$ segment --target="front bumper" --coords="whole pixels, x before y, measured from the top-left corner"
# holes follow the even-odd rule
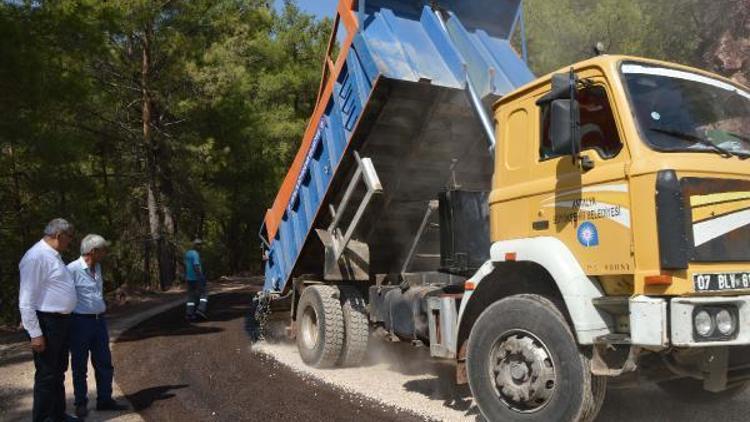
[[[637,296],[629,300],[631,340],[632,344],[652,348],[665,348],[670,346],[681,347],[702,347],[746,345],[750,345],[750,294],[741,296],[717,297],[692,297],[656,298],[645,296]],[[709,306],[724,306],[737,307],[737,321],[736,334],[731,339],[706,341],[698,338],[694,332],[693,315],[696,307]]]

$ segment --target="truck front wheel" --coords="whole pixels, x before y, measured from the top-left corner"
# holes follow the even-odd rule
[[[304,289],[298,304],[296,338],[299,352],[303,361],[307,364],[316,367],[322,368],[334,366],[341,353],[344,339],[344,326],[342,308],[340,304],[338,287],[325,285],[311,285]]]
[[[518,421],[589,421],[594,419],[602,404],[606,387],[606,378],[591,375],[589,359],[580,349],[562,313],[549,299],[538,295],[525,294],[508,297],[492,304],[480,315],[471,331],[468,342],[467,368],[470,387],[478,407],[487,420]]]

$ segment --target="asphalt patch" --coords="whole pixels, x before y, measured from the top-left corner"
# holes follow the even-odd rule
[[[209,420],[255,420],[406,421],[424,420],[413,414],[396,410],[373,400],[322,383],[310,377],[301,376],[267,356],[253,352],[244,330],[244,318],[249,309],[251,297],[250,289],[211,296],[209,301],[208,320],[196,323],[187,322],[184,317],[184,308],[180,306],[145,321],[124,333],[113,348],[116,381],[134,407],[145,420],[160,421]]]

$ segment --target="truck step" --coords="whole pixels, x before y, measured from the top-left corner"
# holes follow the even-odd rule
[[[623,314],[627,314],[629,307],[629,297],[625,296],[603,296],[605,297],[596,298],[592,300],[594,306],[609,313],[614,315]]]
[[[632,342],[630,336],[627,334],[621,334],[616,333],[610,334],[600,336],[595,339],[594,343],[597,344],[626,345],[630,345]]]

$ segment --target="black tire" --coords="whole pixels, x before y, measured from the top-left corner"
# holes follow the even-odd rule
[[[708,391],[703,388],[703,381],[691,378],[680,378],[656,383],[665,393],[675,400],[686,403],[713,403],[733,398],[746,391],[750,382],[745,382],[741,384],[733,386],[721,392],[712,392]]]
[[[319,285],[313,285],[305,288],[299,302],[296,321],[297,327],[297,346],[303,361],[308,365],[319,368],[332,367],[338,359],[342,350],[344,335],[344,327],[342,309],[339,300],[339,291],[335,286]]]
[[[360,291],[351,286],[339,286],[344,324],[344,340],[341,354],[337,363],[339,366],[348,367],[358,366],[362,361],[366,354],[369,336],[369,324],[366,309],[366,302]]]
[[[481,412],[488,421],[590,421],[595,418],[603,402],[606,389],[606,378],[591,375],[589,358],[580,350],[563,314],[549,299],[538,295],[525,294],[508,297],[492,304],[480,315],[471,331],[468,343],[467,367],[470,389]],[[495,377],[507,380],[510,374],[513,378],[509,384],[506,380],[498,390]],[[536,365],[524,360],[526,355],[538,360]],[[522,389],[529,398],[513,393]],[[528,354],[520,354],[512,347],[523,346],[520,350]]]

